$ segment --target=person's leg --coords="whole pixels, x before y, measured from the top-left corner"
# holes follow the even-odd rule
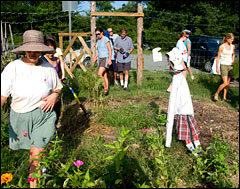
[[[187,80],[187,70],[183,71],[182,72],[182,73]]]
[[[167,92],[169,92],[170,94],[172,87],[172,82],[171,82],[167,90]]]
[[[194,77],[190,66],[189,65],[188,70],[192,80],[194,80]]]
[[[123,78],[123,71],[121,72],[119,72],[120,80],[121,87],[125,86],[124,85]]]
[[[107,70],[103,73],[104,83],[104,89],[106,94],[108,91],[108,85],[109,87],[108,78],[108,74]]]
[[[228,77],[227,78],[227,84],[225,88],[224,89],[223,99],[225,100],[228,98],[226,98],[229,87],[231,78],[230,76]]]
[[[108,89],[106,85],[106,80],[104,76],[105,73],[103,73],[107,70],[103,67],[99,67],[98,74],[98,76],[102,78],[103,80],[103,82],[104,90]],[[107,81],[108,81],[108,80],[107,79]]]
[[[129,74],[129,70],[125,70],[125,79],[124,88],[127,88],[128,84]]]
[[[117,86],[118,83],[117,78],[117,72],[114,72],[114,82]]]
[[[43,151],[44,149],[45,148],[41,148],[31,147],[30,150],[30,155],[29,157],[30,161],[30,165],[29,176],[30,178],[32,174],[38,167],[38,165],[39,161],[33,160],[30,159],[40,159],[39,153]],[[35,181],[30,182],[30,188],[36,188],[37,186],[37,180],[33,180]]]
[[[214,100],[216,101],[220,100],[218,98],[219,93],[227,86],[228,82],[228,76],[222,76],[223,83],[219,86],[214,96]]]

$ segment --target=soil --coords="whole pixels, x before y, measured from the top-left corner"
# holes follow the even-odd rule
[[[216,103],[212,102],[204,102],[197,100],[192,100],[194,109],[194,115],[198,126],[200,131],[200,141],[203,148],[207,147],[212,141],[212,136],[219,134],[226,142],[230,142],[235,152],[239,153],[239,112],[233,111],[226,107],[221,106]],[[64,121],[61,125],[68,129],[63,132],[68,132],[76,134],[82,132],[90,136],[97,136],[100,134],[104,136],[106,140],[110,140],[114,138],[116,129],[115,127],[101,125],[94,122],[95,118],[93,115],[87,118],[83,114],[82,110],[80,109],[78,104],[68,104],[64,114],[72,118]],[[162,111],[162,113],[167,113],[168,103],[170,101],[166,98],[146,98],[142,99],[138,98],[132,99],[115,99],[109,98],[107,103],[109,107],[117,107],[122,106],[130,102],[134,103],[141,102],[145,102],[150,104],[154,106],[158,106]],[[83,105],[88,109],[93,106],[93,102],[87,101]],[[71,115],[72,111],[68,111],[68,107],[70,109],[76,109],[76,116]],[[75,128],[79,128],[79,125],[81,125],[81,129],[75,130]],[[73,127],[69,129],[69,125],[73,125]],[[71,132],[72,128],[76,131]]]

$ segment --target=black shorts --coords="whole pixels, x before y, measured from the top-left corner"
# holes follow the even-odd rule
[[[117,67],[116,60],[112,60],[112,64],[109,66],[109,70],[115,72],[117,72]]]
[[[126,70],[130,70],[131,68],[131,62],[126,63],[122,63],[118,62],[117,64],[117,68],[118,72],[121,72]]]

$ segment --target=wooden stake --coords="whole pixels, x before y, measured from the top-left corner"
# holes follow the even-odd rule
[[[142,67],[143,56],[141,44],[142,37],[143,25],[143,17],[138,17],[137,20],[137,85],[142,85],[142,73],[143,65]],[[138,13],[143,13],[143,5],[139,3],[138,4]]]
[[[96,24],[96,18],[95,16],[91,16],[91,21],[90,19],[91,25],[91,56],[92,54],[91,59],[91,65],[95,65],[94,64],[93,60],[96,55],[96,38],[95,34]],[[91,1],[91,14],[95,12],[96,10],[96,3],[95,1]]]

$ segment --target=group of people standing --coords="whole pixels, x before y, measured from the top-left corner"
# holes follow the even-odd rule
[[[129,76],[129,71],[131,68],[131,54],[134,49],[132,40],[127,34],[127,29],[123,27],[120,31],[122,36],[114,35],[112,28],[108,28],[106,33],[102,28],[96,28],[95,32],[97,37],[97,52],[94,58],[94,63],[98,58],[98,76],[103,78],[103,83],[104,87],[105,95],[109,95],[109,79],[108,75],[110,70],[113,74],[112,76],[114,80],[114,84],[118,84],[117,79],[117,73],[119,73],[120,81],[120,85],[124,90],[129,92],[128,84]],[[123,81],[123,72],[125,76]]]

